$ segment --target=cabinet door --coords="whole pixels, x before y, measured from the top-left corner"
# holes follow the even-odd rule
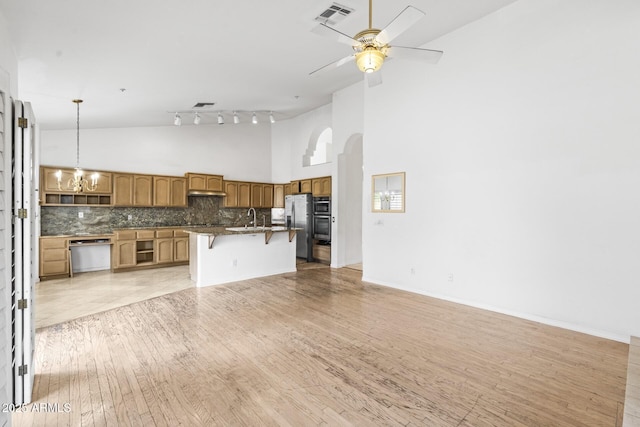
[[[207,181],[206,180],[206,175],[197,174],[193,174],[189,173],[188,176],[188,186],[189,190],[206,190]]]
[[[224,207],[238,207],[238,183],[234,181],[224,181],[224,187],[226,195],[224,198]]]
[[[319,178],[315,178],[313,179],[312,180],[312,193],[314,197],[320,196],[322,193],[322,186],[321,179]]]
[[[171,180],[170,197],[171,203],[169,204],[173,207],[183,207],[187,206],[186,182],[186,178],[172,178]]]
[[[152,189],[153,177],[150,175],[134,175],[134,198],[133,202],[134,206],[152,206],[153,196]]]
[[[181,237],[179,238],[173,238],[174,244],[174,261],[178,262],[179,261],[189,261],[189,237]]]
[[[301,180],[300,183],[300,193],[311,193],[312,191],[312,184],[311,179],[306,179],[308,180]]]
[[[168,263],[173,262],[173,238],[164,238],[162,239],[156,239],[155,242],[156,263]]]
[[[73,177],[73,170],[63,169],[50,168],[43,167],[41,170],[41,185],[42,187],[40,191],[45,192],[65,192],[64,188],[69,180]],[[58,187],[58,180],[56,174],[59,169],[62,173],[61,180],[60,182],[61,188]]]
[[[97,182],[95,193],[106,194],[112,194],[112,174],[108,172],[98,172],[99,176]],[[85,177],[86,179],[91,180],[91,171],[85,171],[86,176]]]
[[[117,241],[115,242],[113,251],[114,253],[112,264],[114,269],[119,268],[130,267],[134,267],[136,264],[136,241],[128,240],[124,241]]]
[[[324,196],[331,196],[332,188],[332,179],[329,175],[329,177],[325,177],[321,179],[321,195]]]
[[[296,194],[300,193],[300,181],[296,181],[291,181],[290,184],[290,194]]]
[[[153,206],[171,206],[171,177],[155,176],[153,178]]]
[[[274,207],[274,185],[270,184],[264,184],[263,187],[262,208],[270,208]]]
[[[276,208],[283,208],[285,207],[284,200],[285,192],[285,188],[284,190],[285,185],[281,184],[277,184],[273,185],[273,207]]]
[[[251,207],[251,185],[247,182],[238,182],[238,207],[247,207],[245,208]]]
[[[255,208],[259,208],[263,206],[263,184],[255,183],[251,183],[251,201],[250,206]]]
[[[222,191],[223,187],[223,177],[218,175],[207,175],[206,178],[206,189],[210,191]]]
[[[114,203],[115,206],[129,206],[133,205],[133,194],[134,178],[132,174],[121,174],[117,173],[113,175]]]

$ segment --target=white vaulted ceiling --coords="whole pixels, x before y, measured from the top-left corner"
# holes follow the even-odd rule
[[[75,128],[75,106],[70,100],[82,97],[81,115],[83,128],[171,125],[173,120],[171,111],[190,110],[196,102],[215,102],[215,106],[203,115],[202,123],[215,123],[217,110],[273,110],[277,119],[290,118],[330,102],[332,93],[363,78],[352,63],[322,75],[308,76],[311,71],[351,53],[348,47],[310,32],[317,23],[314,18],[334,2],[330,0],[184,0],[75,0],[53,1],[31,0],[0,0],[0,11],[8,22],[19,65],[19,98],[32,103],[42,130]],[[409,4],[426,12],[426,16],[395,41],[395,45],[422,46],[440,36],[509,4],[515,0],[410,0],[406,2],[376,0],[373,6],[373,27],[382,28]],[[341,4],[356,10],[334,28],[352,35],[368,26],[368,0],[338,0]]]

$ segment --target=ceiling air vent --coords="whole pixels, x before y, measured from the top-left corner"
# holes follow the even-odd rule
[[[332,3],[332,5],[325,10],[316,17],[314,21],[320,22],[326,25],[334,25],[340,22],[354,11],[354,9],[341,5],[337,3]]]
[[[215,103],[213,102],[198,102],[191,108],[209,108],[215,105]]]

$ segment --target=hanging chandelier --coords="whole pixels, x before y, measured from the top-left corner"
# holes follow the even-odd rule
[[[69,190],[76,193],[85,192],[94,192],[97,188],[99,175],[96,171],[90,175],[90,180],[84,179],[84,173],[80,166],[80,145],[79,134],[80,130],[79,123],[79,112],[80,104],[84,101],[80,99],[75,99],[71,101],[77,104],[77,129],[76,152],[76,165],[73,177],[68,180],[66,188],[62,189],[62,171],[58,170],[55,174],[58,182],[58,188],[60,191]]]

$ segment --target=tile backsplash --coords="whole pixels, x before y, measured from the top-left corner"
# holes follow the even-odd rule
[[[188,197],[188,207],[179,208],[161,207],[118,207],[86,206],[42,206],[40,215],[41,235],[46,236],[52,235],[85,233],[92,234],[110,233],[115,229],[123,228],[204,225],[241,226],[249,223],[253,219],[247,215],[247,208],[226,208],[222,207],[223,198],[219,197]],[[256,209],[258,224],[262,224],[262,216],[265,215],[266,223],[270,224],[271,209]],[[81,212],[84,218],[78,217]]]

